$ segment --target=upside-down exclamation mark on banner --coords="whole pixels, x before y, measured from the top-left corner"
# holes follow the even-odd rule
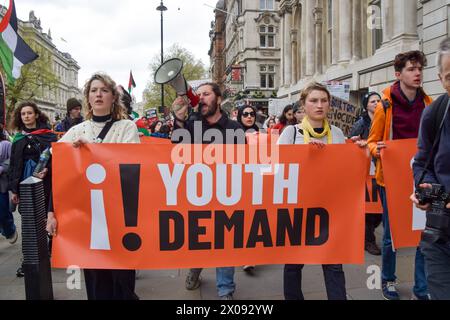
[[[139,193],[140,171],[140,164],[125,164],[120,166],[120,173],[122,193],[123,206],[125,218],[125,227],[137,227],[138,223],[138,213]],[[141,247],[142,241],[139,235],[131,232],[125,235],[122,240],[123,246],[130,251],[136,251]]]
[[[109,236],[104,203],[103,190],[91,190],[90,194],[91,196],[91,234],[90,249],[95,250],[111,250],[110,245]],[[106,178],[106,170],[100,164],[93,164],[87,169],[86,174],[88,180],[94,185],[98,185],[104,182]]]

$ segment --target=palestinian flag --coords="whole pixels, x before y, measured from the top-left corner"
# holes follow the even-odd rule
[[[130,70],[130,75],[128,87],[128,92],[131,94],[132,89],[136,87],[136,85],[131,71]]]
[[[13,0],[10,0],[10,2],[8,10],[0,23],[0,61],[6,74],[9,83],[13,83],[15,79],[19,78],[21,73],[21,68],[22,66],[31,62],[38,58],[38,56],[25,42],[18,34],[18,21],[16,15],[15,5]]]

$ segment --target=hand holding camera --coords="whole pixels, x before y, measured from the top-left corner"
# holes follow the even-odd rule
[[[418,200],[418,196],[416,195],[420,192],[417,190],[410,196],[410,200],[416,205],[416,207],[424,211],[428,211],[430,209],[431,205],[430,203],[422,203]],[[429,184],[420,184],[418,189],[431,189],[433,185]]]
[[[420,209],[419,206],[428,207],[427,214],[426,227],[422,235],[422,240],[429,243],[447,243],[450,238],[450,212],[449,208],[450,200],[450,194],[446,192],[444,187],[439,184],[420,184],[415,193],[416,202],[413,200]]]

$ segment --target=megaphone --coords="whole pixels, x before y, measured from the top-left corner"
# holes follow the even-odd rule
[[[183,61],[177,58],[173,58],[163,63],[157,70],[154,76],[155,83],[162,85],[167,84],[171,85],[175,90],[179,96],[187,96],[189,100],[192,107],[198,106],[200,99],[195,93],[191,87],[187,82],[184,77],[182,73],[183,65]]]

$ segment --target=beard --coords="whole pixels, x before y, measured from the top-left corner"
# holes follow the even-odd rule
[[[206,119],[207,118],[212,116],[216,114],[218,108],[217,97],[212,103],[210,106],[200,103],[200,110],[202,117]],[[205,107],[207,108],[206,112],[203,112],[203,108]]]

